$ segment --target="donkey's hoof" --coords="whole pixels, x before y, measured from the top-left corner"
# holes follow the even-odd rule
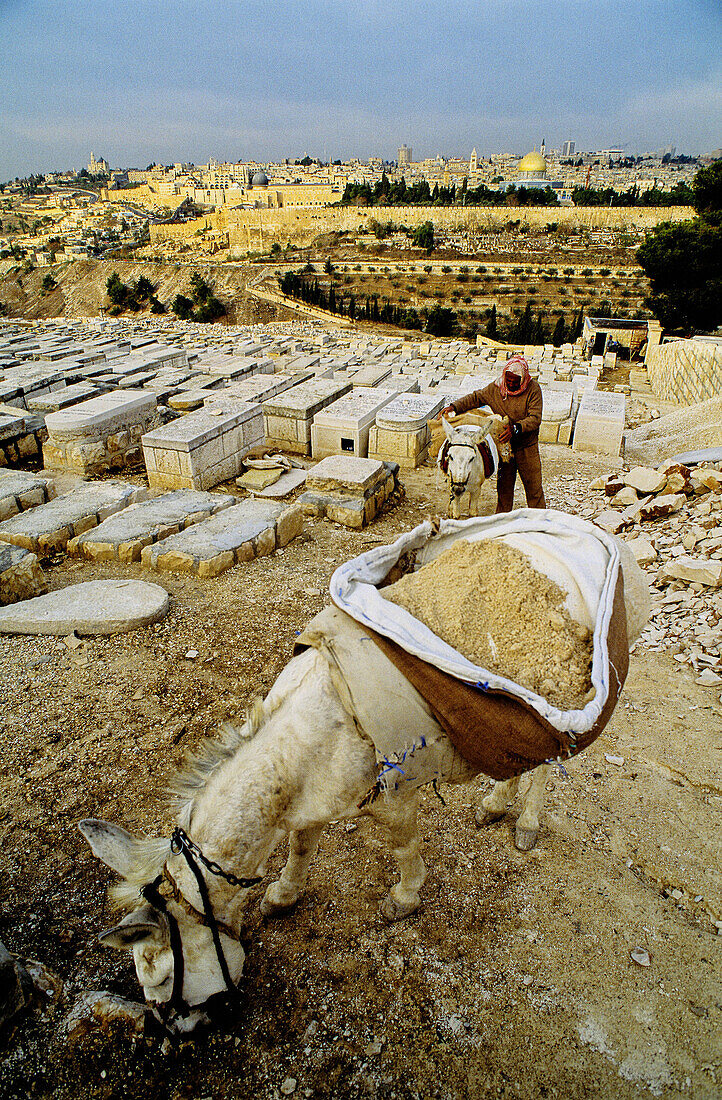
[[[475,822],[478,827],[486,826],[501,820],[505,815],[505,811],[492,811],[485,809],[483,802],[476,808],[474,816]]]
[[[413,913],[420,905],[420,901],[401,903],[395,899],[391,891],[381,902],[379,907],[382,917],[389,923],[401,920]]]
[[[538,839],[539,829],[528,829],[517,826],[515,832],[515,845],[518,850],[524,851],[528,851],[534,848]]]
[[[274,884],[270,884],[260,904],[260,909],[262,916],[270,918],[279,917],[286,915],[295,907],[300,895],[290,895],[279,892],[278,896],[274,890]]]

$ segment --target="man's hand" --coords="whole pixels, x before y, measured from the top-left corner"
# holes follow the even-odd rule
[[[448,406],[441,410],[435,418],[436,420],[440,420],[444,417],[448,418],[449,416],[456,417],[456,410],[453,404]]]
[[[504,444],[509,443],[511,439],[512,435],[512,425],[508,423],[503,426],[501,431],[499,434],[499,441]]]

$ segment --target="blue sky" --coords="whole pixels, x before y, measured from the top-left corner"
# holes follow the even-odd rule
[[[86,164],[91,150],[115,166],[144,166],[151,161],[268,160],[285,156],[394,157],[401,142],[412,145],[415,157],[471,152],[527,151],[545,137],[550,148],[571,137],[582,150],[622,145],[636,153],[675,143],[681,152],[698,153],[722,146],[722,6],[718,0],[441,0],[213,0],[0,0],[0,179]]]

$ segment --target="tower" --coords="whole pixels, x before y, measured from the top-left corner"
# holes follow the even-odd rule
[[[478,160],[476,148],[475,147],[472,151],[469,163],[469,172],[472,173],[476,172],[478,169]]]
[[[545,139],[543,136],[540,149],[540,154],[543,158],[545,155]]]

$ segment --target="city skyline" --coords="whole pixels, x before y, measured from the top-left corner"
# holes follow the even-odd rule
[[[394,158],[402,142],[412,146],[416,160],[437,155],[529,151],[545,136],[548,149],[574,139],[577,151],[617,147],[636,154],[673,145],[683,154],[702,154],[722,145],[722,66],[719,47],[722,22],[715,3],[695,2],[679,7],[659,0],[595,0],[450,2],[443,9],[421,0],[405,10],[373,0],[292,1],[278,10],[258,4],[164,2],[51,4],[46,0],[8,0],[0,6],[0,31],[8,47],[0,84],[0,179],[85,165],[91,149],[115,166],[144,166],[152,161],[205,163],[212,156],[268,162],[305,155],[339,159]]]

